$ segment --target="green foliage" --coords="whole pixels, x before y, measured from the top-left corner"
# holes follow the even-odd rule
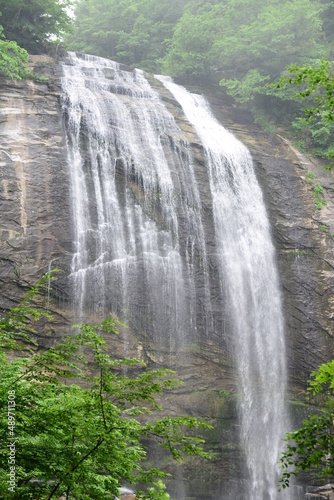
[[[139,493],[140,497],[144,500],[169,500],[170,498],[169,494],[165,491],[166,487],[165,486],[161,480],[157,481],[159,482],[154,482],[154,487],[151,487],[147,488],[147,492],[146,493],[142,492]]]
[[[334,475],[334,435],[333,431],[334,411],[334,401],[333,397],[334,381],[334,361],[321,365],[317,371],[312,372],[308,389],[310,396],[315,397],[322,406],[322,412],[318,415],[312,415],[306,420],[304,420],[301,428],[286,434],[286,450],[282,454],[280,460],[282,471],[282,475],[280,479],[281,487],[286,489],[290,484],[291,476],[298,476],[302,471],[309,470],[316,471],[321,475],[326,477]]]
[[[180,19],[175,28],[170,49],[165,58],[162,70],[175,76],[193,75],[198,76],[203,76],[209,74],[213,61],[211,55],[212,48],[216,39],[222,31],[223,27],[221,25],[224,6],[220,4],[212,5],[208,2],[196,9],[192,9],[191,1],[188,8]]]
[[[59,38],[71,29],[72,21],[67,10],[72,4],[72,0],[29,0],[29,2],[22,0],[0,0],[1,21],[5,37],[9,40],[14,40],[22,47],[31,53],[35,53],[42,48],[43,44],[49,41],[51,36]]]
[[[307,171],[306,177],[306,181],[308,184],[312,184],[314,179],[315,179],[315,174],[313,172],[309,171],[308,173]]]
[[[270,79],[270,75],[262,76],[257,69],[252,69],[246,74],[242,81],[235,80],[229,80],[223,79],[218,83],[227,89],[227,93],[233,97],[237,102],[244,103],[250,100],[253,100],[255,96],[259,94],[263,94],[267,93],[264,83]]]
[[[292,132],[295,140],[300,141],[303,145],[304,150],[308,150],[315,156],[326,158],[331,157],[333,148],[332,139],[334,131],[334,123],[324,123],[319,118],[312,121],[308,121],[304,118],[299,117],[292,121]]]
[[[256,74],[256,86],[260,81],[262,89],[268,76],[275,78],[291,60],[299,59],[315,57],[320,50],[321,22],[319,15],[321,8],[316,2],[308,0],[286,1],[281,2],[258,0],[228,0],[224,2],[188,2],[184,15],[180,19],[175,29],[172,44],[165,61],[165,69],[175,75],[181,75],[190,72],[194,75],[202,74],[204,69],[210,72],[218,70],[224,74],[224,85],[231,79],[232,90],[236,80],[246,87],[245,77],[250,85]]]
[[[324,196],[324,188],[320,184],[316,184],[313,188],[313,194],[314,196],[317,209],[320,210],[327,204],[326,200]],[[312,172],[307,172],[306,177],[306,182],[309,184],[313,184],[313,182],[315,178],[315,174]]]
[[[3,30],[1,25],[0,27],[0,71],[5,75],[13,79],[21,79],[30,76],[30,73],[26,65],[28,61],[28,53],[15,42],[13,41],[8,41],[3,38]]]
[[[324,59],[320,60],[317,65],[305,65],[303,66],[291,65],[287,67],[288,75],[283,75],[276,85],[277,88],[281,88],[291,84],[301,86],[301,89],[294,94],[293,98],[300,99],[311,98],[314,104],[313,107],[305,109],[306,119],[309,122],[319,115],[324,122],[334,122],[334,103],[333,86],[334,82],[332,64]]]
[[[34,326],[40,319],[44,318],[50,320],[51,316],[47,310],[43,307],[43,294],[49,290],[49,284],[53,281],[58,270],[54,269],[52,273],[48,273],[41,277],[36,285],[28,291],[19,307],[12,307],[9,312],[0,317],[0,351],[9,350],[20,350],[37,345],[36,336],[36,331]],[[34,300],[34,306],[31,305]]]
[[[320,210],[327,204],[325,197],[324,199],[323,191],[323,187],[319,184],[317,184],[313,189],[317,209]]]
[[[122,480],[134,485],[148,484],[147,492],[138,493],[139,498],[165,500],[169,498],[161,481],[166,473],[154,467],[148,468],[145,462],[147,441],[155,440],[178,461],[185,454],[194,454],[209,458],[202,446],[203,440],[195,436],[192,431],[197,428],[211,428],[206,423],[193,417],[156,417],[155,413],[162,410],[155,397],[165,390],[176,388],[180,383],[174,379],[174,372],[165,369],[147,370],[143,360],[130,358],[110,358],[104,337],[119,334],[118,327],[122,325],[113,317],[95,326],[84,324],[74,326],[75,332],[44,351],[35,351],[35,329],[32,325],[39,319],[50,319],[49,312],[43,312],[40,296],[50,279],[50,275],[46,275],[33,290],[28,293],[22,306],[13,309],[1,319],[0,384],[0,440],[2,444],[0,452],[0,496],[9,499],[52,499],[64,495],[70,499],[109,499],[114,495],[118,496]],[[8,491],[10,449],[7,445],[15,441],[15,489]],[[6,350],[16,348],[20,355],[14,359],[6,355]],[[15,396],[15,409],[7,402]]]
[[[159,2],[155,0],[93,0],[95,1],[79,2],[76,7],[76,17],[75,21],[76,33],[72,36],[67,37],[67,42],[71,50],[76,50],[110,58],[129,65],[136,66],[149,71],[158,71],[160,67],[159,61],[164,57],[173,35],[173,29],[183,11],[183,5],[177,0],[171,0],[167,2]]]
[[[301,88],[291,96],[298,100],[302,99],[305,104],[305,117],[301,122],[304,126],[309,125],[314,143],[319,146],[321,152],[330,159],[333,155],[334,150],[332,145],[332,141],[334,129],[334,80],[332,63],[323,59],[312,65],[305,65],[301,66],[293,65],[288,66],[287,70],[287,74],[282,75],[281,79],[273,86],[280,89],[295,85]],[[334,165],[332,162],[328,167],[331,171]]]

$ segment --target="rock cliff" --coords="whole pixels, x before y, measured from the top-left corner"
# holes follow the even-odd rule
[[[46,56],[31,56],[31,64],[40,75],[47,74],[48,83],[33,81],[14,81],[0,79],[0,131],[1,184],[0,188],[1,238],[0,254],[1,268],[1,307],[5,309],[16,304],[26,288],[36,281],[50,266],[66,268],[71,259],[72,245],[71,216],[71,202],[69,194],[68,169],[66,159],[66,151],[60,104],[60,83],[61,67],[52,59]],[[62,302],[68,300],[68,291],[58,283],[54,291]]]
[[[48,56],[34,56],[30,62],[36,73],[47,76],[48,82],[28,81],[15,82],[4,79],[0,80],[0,263],[0,302],[2,310],[15,305],[26,288],[48,269],[57,267],[64,271],[52,291],[55,320],[43,341],[44,345],[67,330],[72,318],[71,293],[67,281],[73,250],[72,210],[64,128],[60,99],[62,67]],[[257,175],[263,189],[277,253],[284,303],[291,397],[295,400],[302,399],[309,373],[321,363],[331,359],[333,354],[334,276],[334,182],[331,174],[325,171],[318,162],[303,157],[284,139],[266,134],[254,124],[248,114],[230,104],[223,104],[208,90],[209,97],[217,118],[251,150]],[[173,413],[185,412],[209,417],[216,427],[208,439],[214,450],[214,461],[204,465],[194,460],[185,463],[177,473],[187,479],[176,481],[173,487],[184,498],[218,498],[226,489],[226,482],[238,492],[241,485],[237,478],[243,478],[242,453],[238,446],[234,363],[227,343],[220,338],[197,338],[181,347],[157,350],[153,341],[135,330],[117,341],[118,349],[124,352],[125,345],[129,355],[140,355],[149,363],[167,364],[178,371],[185,384],[177,394],[170,393],[164,399],[164,405]],[[190,143],[199,169],[203,166],[201,147],[191,126],[187,123],[179,106],[168,92],[152,79],[153,84]],[[314,188],[317,184],[323,185],[326,204],[321,210],[317,209]],[[202,197],[205,201],[205,171],[202,170]],[[208,197],[206,208],[210,225],[210,201]]]

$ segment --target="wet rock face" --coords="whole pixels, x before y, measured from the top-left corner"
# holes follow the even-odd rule
[[[328,484],[326,485],[321,487],[311,488],[311,492],[310,490],[305,496],[305,500],[334,500],[334,485],[332,484]]]
[[[48,75],[48,83],[27,81],[15,82],[3,79],[0,85],[0,166],[1,170],[0,189],[0,211],[1,215],[0,242],[1,274],[2,278],[1,299],[3,307],[14,299],[16,285],[34,282],[51,265],[68,271],[73,251],[69,170],[67,164],[65,137],[60,102],[62,67],[46,56],[35,56],[32,62],[39,73]],[[288,353],[291,381],[302,389],[311,371],[331,356],[333,343],[334,289],[334,219],[333,215],[334,195],[334,182],[332,174],[326,172],[321,166],[295,154],[291,147],[278,137],[269,137],[252,123],[249,116],[230,106],[222,106],[214,96],[211,100],[216,117],[249,147],[253,157],[257,174],[263,189],[277,251],[286,313]],[[214,245],[214,232],[212,226],[212,201],[205,188],[208,181],[203,164],[202,149],[192,128],[187,122],[179,106],[165,89],[151,81],[172,113],[187,139],[193,146],[193,154],[200,181],[201,198],[208,217],[207,233],[210,247]],[[315,184],[322,184],[327,204],[321,210],[317,210],[314,189]],[[65,301],[70,293],[62,277],[58,284],[58,293]],[[314,172],[314,181],[308,182],[309,171]],[[211,260],[213,268],[216,264],[213,250]]]
[[[15,82],[5,79],[0,80],[0,212],[0,251],[1,273],[0,299],[2,309],[16,303],[21,294],[21,288],[35,282],[51,266],[67,269],[72,251],[71,204],[69,189],[68,168],[66,162],[66,152],[60,105],[60,80],[61,68],[52,59],[45,56],[35,56],[31,62],[38,72],[47,74],[48,82],[26,81]],[[68,297],[68,292],[59,281],[57,294],[65,301]]]

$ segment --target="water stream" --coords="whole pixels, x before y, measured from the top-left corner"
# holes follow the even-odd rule
[[[235,329],[235,352],[239,377],[240,396],[239,407],[241,422],[241,434],[251,478],[251,489],[249,498],[253,500],[277,498],[277,461],[281,447],[281,438],[288,427],[288,422],[284,411],[286,382],[284,334],[284,325],[274,249],[271,239],[269,224],[260,188],[255,176],[252,160],[247,149],[214,118],[206,102],[201,96],[193,95],[167,78],[160,78],[181,105],[188,119],[196,129],[205,149],[206,161],[210,176],[210,185],[213,198],[217,244],[220,254],[221,274],[224,278]]]
[[[64,66],[63,89],[63,108],[67,131],[68,157],[71,173],[76,252],[73,259],[71,275],[78,310],[97,314],[114,312],[139,332],[147,332],[158,346],[167,345],[172,351],[179,344],[197,336],[209,339],[223,336],[223,318],[228,316],[239,383],[240,438],[245,452],[249,479],[247,499],[254,500],[290,498],[277,493],[277,461],[281,447],[281,439],[288,425],[285,409],[286,374],[283,318],[279,285],[269,225],[261,191],[255,176],[251,158],[248,150],[216,121],[202,97],[193,95],[167,78],[158,77],[179,103],[202,143],[203,166],[212,207],[204,211],[202,183],[191,146],[158,94],[139,70],[130,71],[116,63],[92,56],[79,56],[71,52]],[[210,209],[212,229],[208,227]]]

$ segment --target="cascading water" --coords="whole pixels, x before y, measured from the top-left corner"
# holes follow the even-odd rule
[[[286,376],[282,312],[274,252],[262,197],[248,151],[212,117],[203,99],[192,95],[165,78],[159,78],[180,104],[203,144],[204,158],[196,165],[190,145],[157,93],[139,70],[130,71],[116,63],[93,56],[79,56],[71,52],[64,66],[63,87],[63,109],[67,133],[68,157],[71,173],[76,252],[73,259],[71,275],[79,314],[117,314],[139,334],[146,332],[159,348],[164,345],[173,351],[178,344],[197,337],[211,339],[222,335],[224,315],[229,315],[233,326],[234,349],[240,380],[240,401],[241,439],[245,451],[251,484],[245,498],[253,500],[277,499],[276,462],[281,448],[280,441],[287,427],[284,418],[284,400]],[[199,174],[207,179],[206,194],[198,181]]]
[[[72,265],[72,278],[79,311],[112,312],[120,315],[125,322],[135,323],[138,330],[150,333],[156,341],[173,344],[179,336],[196,329],[197,280],[205,291],[201,306],[207,319],[212,315],[207,272],[198,278],[194,277],[194,260],[199,253],[203,268],[207,267],[204,232],[201,217],[201,208],[197,186],[187,147],[174,120],[140,71],[122,70],[119,64],[94,56],[79,57],[70,52],[68,64],[64,65],[63,89],[64,93],[63,104],[68,140],[68,160],[71,170],[76,249]],[[180,213],[182,216],[182,235],[179,228]]]
[[[217,122],[210,111],[206,102],[201,96],[193,95],[167,78],[161,77],[162,81],[181,105],[186,116],[201,138],[205,151],[212,195],[217,244],[220,254],[221,272],[230,302],[230,312],[235,328],[235,352],[240,380],[240,395],[239,404],[241,423],[241,439],[245,450],[251,481],[249,499],[253,500],[282,498],[277,491],[277,462],[281,448],[281,439],[288,427],[287,417],[284,412],[285,402],[286,376],[283,316],[274,250],[271,240],[270,229],[261,191],[255,176],[251,158],[248,150]],[[284,498],[290,498],[287,493]]]

